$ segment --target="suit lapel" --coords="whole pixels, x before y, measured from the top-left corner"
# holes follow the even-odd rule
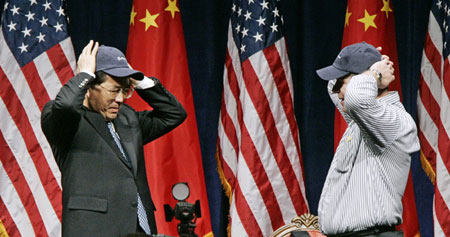
[[[121,143],[127,154],[132,164],[133,171],[136,176],[137,168],[137,158],[136,154],[135,145],[132,138],[131,129],[130,131],[128,122],[125,117],[120,114],[119,114],[117,118],[113,120],[113,122],[120,137],[121,141]]]
[[[87,110],[85,114],[85,117],[87,121],[91,124],[98,133],[105,141],[111,148],[120,160],[129,168],[131,168],[130,164],[125,159],[122,155],[110,132],[104,119],[99,113]]]

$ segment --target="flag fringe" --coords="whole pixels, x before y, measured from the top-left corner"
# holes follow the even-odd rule
[[[231,186],[225,177],[223,170],[222,163],[219,157],[219,148],[217,144],[216,149],[216,154],[215,156],[217,164],[217,169],[220,177],[221,183],[225,192],[225,193],[229,199],[229,203],[231,206],[232,198],[232,190]],[[232,224],[228,223],[227,230],[228,236],[231,236],[231,225]]]
[[[420,158],[422,167],[424,171],[429,178],[433,185],[435,184],[436,174],[431,165],[426,157],[423,153],[421,149],[420,151]]]
[[[210,232],[204,235],[202,236],[205,237],[214,237],[214,236],[213,232]]]
[[[219,172],[221,182],[223,187],[226,194],[229,199],[229,203],[231,204],[232,198],[232,190],[231,186],[225,177],[221,161],[219,157],[219,149],[217,146],[216,152],[215,159],[216,157],[217,164],[218,174]]]
[[[1,220],[0,221],[0,237],[9,237],[9,236]]]

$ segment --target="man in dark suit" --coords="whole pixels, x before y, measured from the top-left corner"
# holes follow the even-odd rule
[[[77,74],[64,85],[54,100],[47,103],[43,109],[41,123],[43,131],[52,147],[54,155],[62,174],[63,201],[62,236],[121,236],[136,233],[149,234],[157,234],[154,212],[155,208],[151,196],[147,181],[143,147],[147,143],[167,133],[183,122],[187,113],[173,95],[166,90],[156,78],[146,78],[141,72],[131,69],[124,56],[118,49],[99,45],[91,41],[83,50],[77,64]],[[138,112],[122,102],[133,93],[133,86],[141,98],[151,106],[154,110]]]

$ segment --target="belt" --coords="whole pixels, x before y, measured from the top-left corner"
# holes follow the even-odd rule
[[[395,226],[390,226],[387,225],[383,226],[378,226],[369,228],[364,230],[348,232],[338,234],[334,235],[327,235],[330,237],[345,237],[350,236],[355,237],[362,236],[375,235],[386,232],[395,231],[397,231],[396,230]]]

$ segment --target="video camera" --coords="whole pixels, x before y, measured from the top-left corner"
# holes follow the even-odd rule
[[[178,201],[173,209],[171,207],[169,204],[164,204],[164,209],[166,222],[172,221],[173,217],[180,221],[177,227],[178,234],[182,237],[196,237],[199,235],[195,234],[196,220],[197,218],[201,217],[200,201],[196,200],[194,205],[185,200],[190,196],[190,192],[189,187],[187,183],[178,183],[172,186],[172,194],[174,198]]]

